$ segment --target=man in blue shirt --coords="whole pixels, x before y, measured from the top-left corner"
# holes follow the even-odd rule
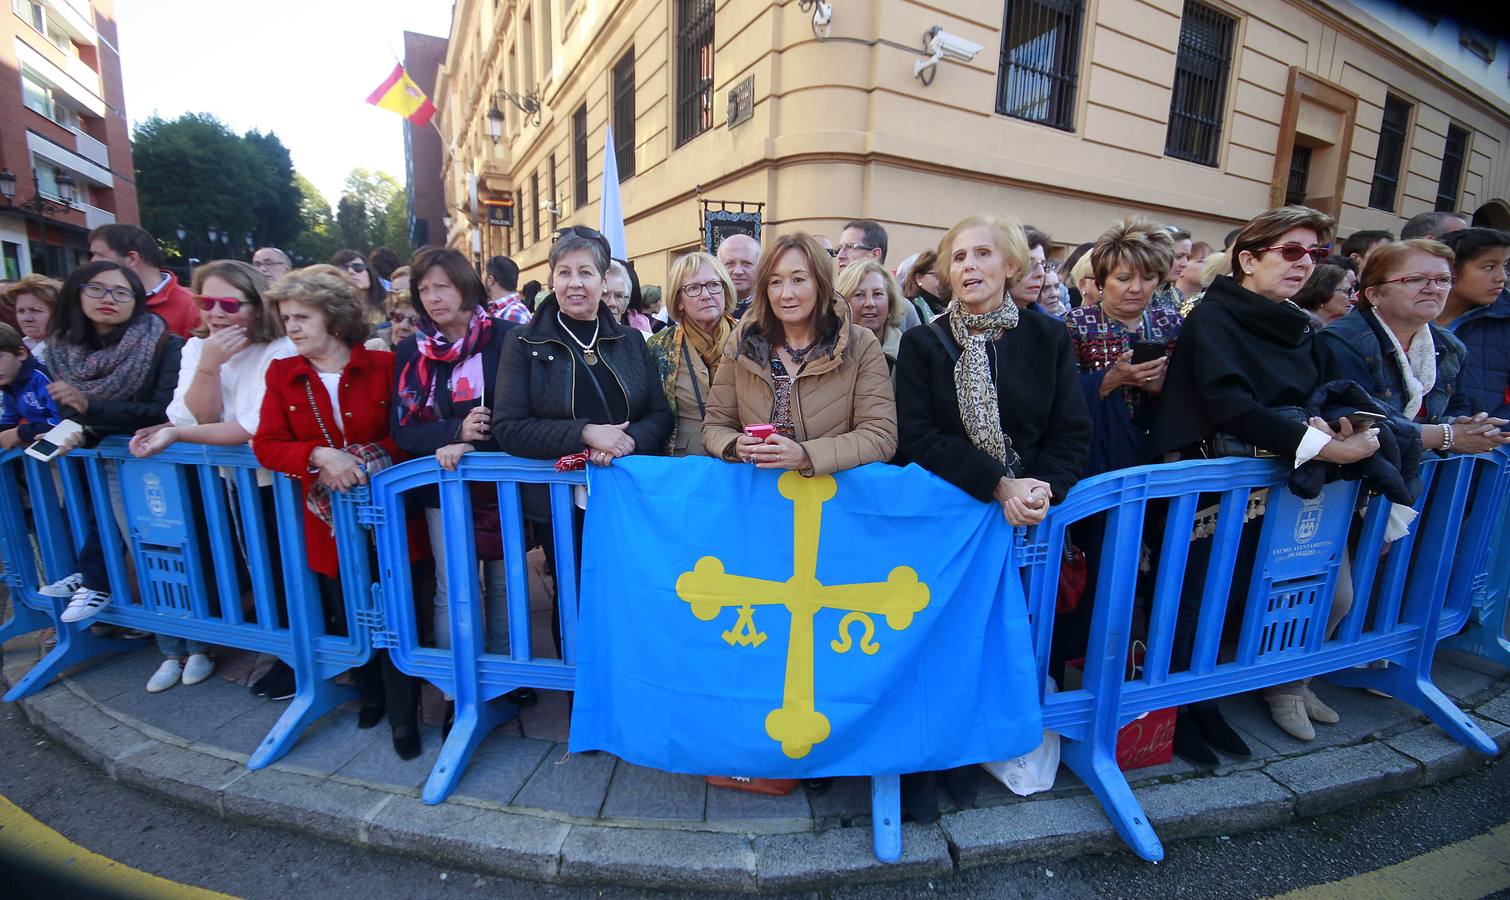
[[[27,446],[61,421],[60,412],[46,388],[50,380],[45,368],[28,351],[19,332],[10,326],[0,322],[0,450]]]

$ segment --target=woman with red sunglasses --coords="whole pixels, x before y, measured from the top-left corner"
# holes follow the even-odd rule
[[[268,367],[273,360],[296,355],[274,311],[262,301],[269,282],[259,271],[243,261],[219,260],[197,267],[192,285],[202,322],[182,349],[177,385],[167,409],[167,423],[137,430],[128,447],[139,458],[153,456],[178,442],[222,446],[248,445],[258,426]],[[165,635],[156,637],[166,660],[146,685],[149,692],[164,691],[182,681],[188,685],[204,680],[212,666],[203,644]],[[281,700],[293,696],[293,671],[278,663],[252,690]],[[263,519],[275,554],[277,546],[271,473],[258,470]],[[234,513],[240,508],[234,501],[227,506]]]
[[[1335,222],[1330,216],[1305,206],[1287,206],[1262,213],[1240,229],[1230,250],[1231,274],[1216,277],[1186,321],[1171,356],[1149,444],[1155,460],[1229,455],[1238,446],[1300,465],[1314,458],[1345,465],[1372,456],[1380,446],[1375,428],[1353,432],[1344,420],[1340,432],[1300,411],[1326,381],[1326,352],[1308,313],[1291,301],[1307,282],[1316,263],[1329,255],[1326,243]],[[1171,672],[1189,669],[1216,520],[1215,501],[1198,511],[1182,591],[1170,661]],[[1174,752],[1198,766],[1219,764],[1215,749],[1242,760],[1251,754],[1246,742],[1227,724],[1214,700],[1182,708],[1176,724]],[[1261,504],[1255,499],[1245,517],[1244,547],[1239,550],[1227,620],[1240,617],[1255,552]],[[1335,714],[1306,689],[1294,698],[1305,705],[1311,719],[1336,721]],[[1341,588],[1332,612],[1343,606]]]

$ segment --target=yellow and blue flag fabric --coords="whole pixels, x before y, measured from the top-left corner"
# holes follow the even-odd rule
[[[667,771],[758,777],[810,777],[907,773],[1015,757],[1039,745],[1042,728],[1024,595],[1012,547],[1012,532],[995,504],[982,504],[920,468],[873,465],[836,475],[811,478],[707,459],[634,457],[591,472],[584,540],[576,690],[570,744],[572,750],[602,749],[634,763]]]
[[[437,110],[421,88],[410,78],[402,64],[397,64],[389,76],[369,96],[365,102],[399,114],[415,125],[422,126],[429,122]]]

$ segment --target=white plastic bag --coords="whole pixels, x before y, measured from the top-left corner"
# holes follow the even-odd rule
[[[981,763],[982,767],[1011,791],[1020,796],[1027,796],[1052,789],[1060,762],[1060,735],[1056,732],[1045,729],[1042,744],[1028,753],[1009,760]],[[1045,685],[1045,695],[1053,694],[1058,690],[1055,683],[1051,677]]]

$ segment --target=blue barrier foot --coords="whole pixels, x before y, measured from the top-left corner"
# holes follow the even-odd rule
[[[15,702],[41,690],[55,678],[76,664],[105,654],[134,652],[142,648],[142,642],[113,638],[101,638],[88,629],[91,623],[63,625],[57,630],[58,644],[4,695],[5,702]],[[17,611],[23,608],[17,605]]]
[[[885,863],[897,863],[902,855],[900,775],[872,775],[872,812],[873,852],[877,859]]]
[[[1413,677],[1407,667],[1393,663],[1386,668],[1349,668],[1323,676],[1330,682],[1342,686],[1370,688],[1381,691],[1414,707],[1426,715],[1456,741],[1489,756],[1498,755],[1498,746],[1477,724],[1470,715],[1464,712],[1426,677]]]
[[[432,771],[423,788],[422,798],[426,804],[437,804],[443,802],[459,781],[472,754],[493,728],[513,720],[518,716],[519,707],[504,700],[478,703],[457,701],[454,725],[442,747]]]
[[[0,628],[0,646],[16,637],[53,626],[53,620],[44,613],[34,609],[19,600],[16,592],[12,591],[11,596],[12,616]]]
[[[1452,649],[1473,654],[1510,669],[1510,641],[1481,622],[1471,618],[1464,631],[1444,641],[1443,645]]]
[[[1097,746],[1091,741],[1076,741],[1065,738],[1062,742],[1063,759],[1091,790],[1098,799],[1121,838],[1139,857],[1152,862],[1160,862],[1164,856],[1162,845],[1119,767],[1110,748]]]
[[[300,671],[295,668],[296,693],[286,710],[249,758],[247,764],[248,769],[257,770],[272,764],[286,754],[308,726],[342,703],[357,697],[354,687],[339,685],[328,679],[319,677],[317,673]]]

